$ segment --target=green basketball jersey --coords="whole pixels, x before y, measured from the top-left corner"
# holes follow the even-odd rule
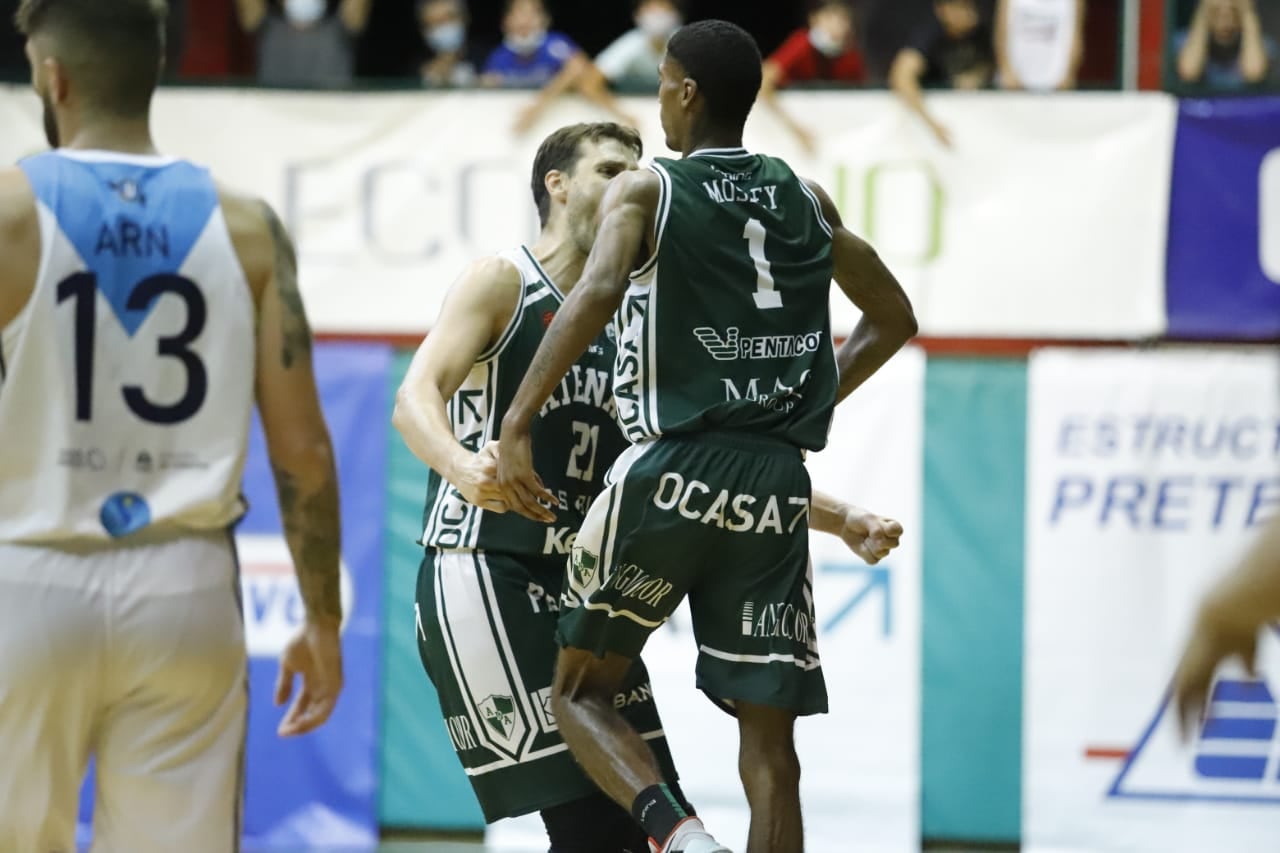
[[[838,380],[830,328],[829,303],[832,275],[831,232],[815,196],[782,160],[737,149],[700,151],[683,160],[656,159],[650,167],[661,180],[656,253],[634,276],[616,321],[619,351],[614,374],[614,391],[622,428],[633,443],[665,434],[711,430],[738,431],[773,437],[813,451],[826,445]]]
[[[513,512],[495,513],[471,505],[438,472],[430,471],[424,516],[423,544],[442,549],[478,549],[526,555],[567,554],[593,498],[602,490],[604,474],[627,444],[615,421],[616,410],[610,387],[610,372],[616,353],[613,328],[600,335],[567,374],[532,425],[533,465],[549,490],[558,496],[557,519],[551,526],[534,522]],[[563,296],[525,247],[501,255],[516,265],[522,275],[523,289],[520,305],[499,341],[479,358],[464,383],[447,405],[455,436],[462,445],[475,452],[490,440],[498,440],[501,422],[553,316],[563,303]]]

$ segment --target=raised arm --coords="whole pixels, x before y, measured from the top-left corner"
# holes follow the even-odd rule
[[[1208,56],[1210,33],[1209,35],[1208,2],[1201,0],[1194,14],[1193,20],[1177,58],[1177,70],[1179,78],[1184,82],[1191,83],[1198,82],[1203,75]]]
[[[762,84],[760,92],[761,99],[774,113],[795,138],[805,152],[811,153],[816,150],[815,138],[811,131],[795,118],[778,97],[778,89],[785,76],[782,66],[772,58],[765,61],[762,70]]]
[[[503,420],[501,429],[502,451],[499,463],[499,476],[508,507],[540,522],[548,520],[548,512],[538,505],[538,499],[551,500],[533,469],[529,435],[533,418],[578,357],[601,332],[621,305],[631,273],[636,267],[653,227],[659,194],[659,178],[652,171],[625,172],[612,180],[600,205],[600,229],[581,278],[567,298],[548,329]]]
[[[1267,76],[1269,65],[1264,35],[1254,0],[1236,0],[1241,18],[1242,30],[1239,63],[1240,74],[1247,83],[1254,84],[1263,81]]]
[[[473,505],[496,511],[506,510],[496,480],[496,460],[492,450],[464,447],[456,438],[446,407],[478,360],[496,345],[520,305],[521,277],[514,265],[501,258],[485,258],[471,265],[452,287],[431,332],[416,353],[396,397],[393,424],[413,454],[446,479]]]
[[[835,280],[848,299],[863,313],[853,333],[837,351],[839,374],[838,400],[842,400],[869,378],[919,330],[910,301],[893,275],[884,264],[873,247],[846,229],[834,203],[823,189],[813,181],[805,181],[818,199],[823,214],[833,231],[833,263]]]
[[[339,629],[343,618],[339,568],[341,543],[337,473],[329,433],[321,410],[312,363],[312,336],[298,286],[297,262],[292,241],[274,211],[264,203],[223,195],[222,206],[233,241],[257,302],[256,397],[276,485],[285,536],[293,562],[305,611],[305,626],[283,651],[276,695],[277,705],[289,700],[295,674],[303,677],[303,687],[280,726],[281,735],[302,734],[322,724],[332,712],[342,686]]]
[[[899,51],[892,64],[889,77],[890,87],[903,103],[923,120],[939,141],[946,146],[951,146],[951,138],[948,130],[930,114],[925,105],[923,91],[920,82],[927,68],[926,58],[918,49],[907,47]]]

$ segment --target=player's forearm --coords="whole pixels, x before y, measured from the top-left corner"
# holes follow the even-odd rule
[[[526,432],[534,417],[575,362],[605,327],[620,305],[626,289],[590,280],[585,276],[567,297],[548,329],[526,373],[502,423],[502,435]]]
[[[844,527],[846,514],[852,507],[848,504],[826,493],[816,490],[812,491],[809,519],[810,529],[831,534],[839,534]]]
[[[621,107],[608,87],[608,82],[604,75],[595,67],[588,63],[577,77],[575,83],[577,90],[583,97],[601,107],[617,115],[622,115]]]
[[[332,449],[327,440],[314,443],[293,455],[289,462],[272,461],[285,537],[294,563],[300,592],[309,622],[327,624],[339,624],[342,617],[339,570],[341,543],[338,484]]]
[[[842,401],[868,379],[908,342],[914,334],[914,320],[909,324],[882,325],[864,315],[853,332],[837,351],[836,356],[839,375],[837,402]]]
[[[1211,614],[1223,614],[1218,618],[1228,624],[1260,628],[1266,624],[1280,619],[1280,516],[1276,516],[1270,522],[1236,568],[1220,582],[1206,600],[1205,609]]]
[[[458,442],[449,419],[446,402],[434,384],[421,388],[402,387],[397,394],[392,423],[414,456],[455,486],[455,473],[461,460],[469,451]]]

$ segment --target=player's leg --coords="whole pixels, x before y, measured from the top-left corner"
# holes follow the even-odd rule
[[[738,718],[740,739],[739,772],[751,813],[751,819],[747,853],[800,853],[803,849],[803,833],[799,787],[800,765],[794,742],[795,713],[781,708],[738,702],[735,707]]]
[[[709,454],[707,462],[714,462],[710,490],[751,497],[740,504],[752,510],[751,523],[714,531],[714,561],[706,566],[690,592],[690,608],[698,651],[697,686],[739,719],[740,747],[739,771],[752,812],[749,853],[797,853],[804,848],[799,795],[799,764],[794,747],[793,730],[796,716],[827,711],[827,699],[817,647],[808,546],[807,512],[811,485],[797,450],[766,447]]]
[[[466,770],[487,822],[537,811],[542,813],[554,853],[619,853],[644,850],[645,835],[624,810],[610,803],[602,810],[600,793],[564,747],[550,701],[556,654],[555,629],[565,572],[564,559],[428,550],[419,576],[416,623],[419,651],[426,671],[435,686],[452,745]],[[643,732],[660,737],[660,724],[651,698],[635,707]],[[638,667],[624,675],[622,683],[630,691],[647,690],[647,674]]]
[[[101,609],[103,580],[99,573],[85,571],[84,558],[59,552],[18,546],[0,546],[0,743],[4,747],[0,765],[0,851],[75,851],[80,786],[87,764],[91,732],[100,694],[105,620]]]
[[[591,652],[573,648],[563,648],[558,656],[553,692],[553,708],[565,742],[593,781],[618,804],[630,806],[643,789],[663,784],[664,779],[654,754],[642,738],[615,707],[614,698],[633,662],[631,658],[612,653],[599,658]]]
[[[240,844],[247,699],[247,662],[237,566],[229,534],[222,533],[112,551],[110,573],[114,582],[109,698],[98,727],[93,853],[229,853]]]
[[[649,634],[666,620],[683,597],[698,559],[697,544],[685,516],[652,512],[652,504],[660,480],[677,461],[679,449],[657,443],[621,461],[610,475],[612,483],[594,502],[576,538],[565,603],[557,634],[562,649],[557,662],[553,707],[564,740],[592,780],[617,803],[628,808],[662,851],[684,851],[686,840],[709,851],[721,850],[672,790],[673,775],[665,771],[655,752],[619,709],[616,701],[623,678],[632,668]]]

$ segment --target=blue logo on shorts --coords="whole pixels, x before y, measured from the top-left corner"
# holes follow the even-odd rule
[[[100,510],[100,522],[112,538],[119,538],[135,532],[147,526],[152,521],[149,507],[143,496],[130,492],[119,492],[108,497]]]

